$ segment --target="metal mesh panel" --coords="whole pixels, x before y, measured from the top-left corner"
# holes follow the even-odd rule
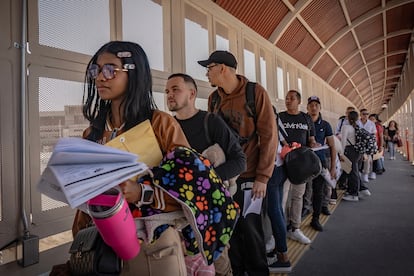
[[[83,130],[90,124],[83,118],[82,111],[82,106],[83,84],[78,82],[40,77],[39,80],[39,109],[40,127],[39,131],[40,137],[40,168],[42,173],[45,168],[53,151],[53,148],[60,137],[81,137]],[[67,205],[54,200],[46,196],[42,195],[41,202],[41,210],[44,211],[61,207]]]
[[[90,55],[94,54],[99,47],[110,40],[110,31],[109,0],[90,1],[76,0],[67,1],[45,0],[38,0],[39,18],[39,44],[52,47]]]
[[[164,47],[163,12],[162,5],[157,0],[153,1],[122,0],[123,40],[138,42],[140,44],[148,56],[151,68],[164,71]],[[147,26],[149,21],[151,24],[150,30],[147,28],[141,26]]]

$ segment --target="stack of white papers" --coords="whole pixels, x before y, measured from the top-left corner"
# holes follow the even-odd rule
[[[70,207],[75,208],[86,202],[90,199],[112,188],[134,176],[144,173],[148,168],[144,163],[138,162],[138,155],[79,138],[61,138],[56,145],[51,157],[46,168],[42,174],[38,186],[38,190],[42,193],[53,199],[67,203]]]

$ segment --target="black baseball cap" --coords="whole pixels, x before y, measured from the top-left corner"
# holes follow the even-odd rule
[[[202,60],[197,62],[201,65],[201,66],[206,67],[211,63],[224,64],[235,69],[237,68],[237,63],[236,59],[233,54],[227,51],[217,50],[211,54],[207,60]]]
[[[308,99],[308,104],[314,101],[315,102],[319,103],[320,105],[321,103],[319,97],[315,96],[310,96]]]

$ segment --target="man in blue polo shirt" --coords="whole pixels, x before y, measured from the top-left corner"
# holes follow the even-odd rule
[[[312,96],[308,98],[307,110],[314,123],[315,129],[315,141],[322,146],[328,144],[331,159],[326,157],[328,149],[317,150],[316,153],[321,161],[323,168],[328,170],[332,179],[336,179],[336,170],[335,166],[336,162],[336,153],[334,139],[332,129],[330,125],[327,121],[323,120],[320,112],[321,108],[320,99],[316,96]],[[313,212],[312,216],[311,227],[318,231],[323,231],[323,228],[319,221],[319,217],[322,210],[327,216],[329,214],[329,210],[323,210],[322,208],[322,200],[323,202],[325,188],[327,184],[325,179],[322,174],[312,180],[312,200]],[[330,164],[328,164],[328,160],[330,160]],[[327,209],[327,205],[323,208]]]

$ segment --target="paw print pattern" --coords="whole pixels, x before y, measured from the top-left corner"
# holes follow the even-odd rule
[[[218,247],[213,253],[213,260],[217,260],[223,251],[224,250],[224,246],[220,247]]]
[[[175,175],[171,173],[166,173],[162,178],[163,183],[167,185],[172,187],[173,186],[177,183],[176,182]]]
[[[179,188],[180,195],[188,200],[192,200],[194,198],[194,194],[192,190],[193,190],[193,186],[187,185],[188,184],[183,184],[181,188]]]
[[[213,256],[209,250],[204,250],[204,254],[206,257],[208,261],[213,260]]]
[[[235,220],[237,215],[237,209],[231,204],[229,204],[226,209],[226,215],[228,220]]]
[[[209,246],[211,246],[216,240],[216,232],[212,226],[210,226],[206,231],[204,237],[204,242]]]
[[[175,166],[175,162],[172,160],[168,160],[160,167],[166,171],[168,171],[168,172],[173,170]]]
[[[208,202],[204,196],[196,196],[196,202],[195,204],[197,207],[201,212],[205,210],[208,210]]]
[[[212,194],[213,202],[214,204],[222,206],[225,201],[224,194],[218,189],[216,189]]]
[[[206,194],[209,189],[211,188],[211,184],[209,180],[209,179],[199,176],[196,182],[197,186],[197,190],[204,194]]]
[[[214,208],[210,210],[210,223],[219,223],[221,221],[223,213],[222,215],[222,212],[218,209],[220,208],[215,207]]]
[[[229,241],[231,237],[232,233],[233,232],[231,227],[227,227],[223,229],[222,233],[219,238],[219,239],[223,244],[227,244]]]
[[[186,168],[188,167],[184,167],[179,169],[178,177],[184,179],[186,180],[184,181],[191,182],[189,181],[193,180],[193,170]]]
[[[195,159],[194,161],[194,165],[197,166],[198,170],[202,172],[207,170],[207,168],[203,161],[200,159]]]
[[[213,183],[217,184],[221,184],[222,182],[221,180],[217,175],[216,173],[212,168],[209,173],[209,177],[213,182]]]
[[[202,230],[204,230],[206,227],[208,223],[208,215],[207,215],[200,213],[198,217],[196,219],[198,227]]]

